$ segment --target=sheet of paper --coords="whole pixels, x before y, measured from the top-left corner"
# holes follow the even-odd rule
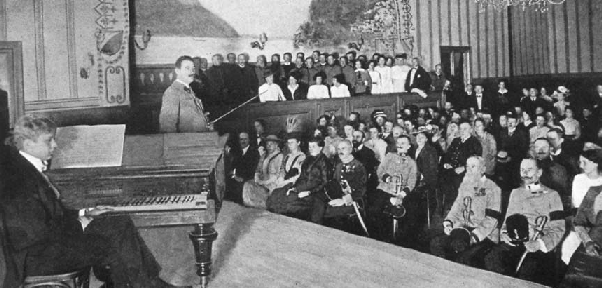
[[[56,138],[57,148],[54,152],[51,169],[70,168],[80,168],[103,167],[122,166],[122,161],[126,124],[120,125],[70,126],[57,128]]]

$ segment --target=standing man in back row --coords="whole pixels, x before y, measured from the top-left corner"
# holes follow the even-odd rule
[[[207,116],[209,114],[204,112],[204,108],[201,100],[196,98],[190,87],[190,83],[194,80],[195,74],[195,66],[193,60],[190,56],[185,55],[178,58],[175,63],[175,70],[176,78],[168,89],[163,93],[162,102],[159,118],[160,132],[164,133],[183,132],[202,132],[209,131]]]
[[[405,84],[405,92],[413,92],[412,89],[418,89],[425,93],[429,91],[431,83],[431,79],[430,76],[422,66],[420,66],[419,59],[415,57],[412,60],[412,67],[408,73]]]

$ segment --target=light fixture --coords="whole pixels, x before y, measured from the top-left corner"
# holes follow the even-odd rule
[[[498,11],[502,11],[508,7],[516,6],[521,7],[524,12],[527,9],[533,9],[536,11],[544,13],[548,11],[550,5],[557,5],[562,4],[567,0],[475,0],[475,2],[479,8],[479,12],[482,13],[486,11],[490,7]]]

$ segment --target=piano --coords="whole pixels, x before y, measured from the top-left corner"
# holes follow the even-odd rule
[[[174,133],[146,135],[125,135],[122,165],[117,167],[71,168],[53,169],[52,163],[47,173],[53,184],[57,187],[66,206],[76,209],[127,202],[135,202],[140,199],[145,199],[157,204],[165,199],[183,199],[187,196],[196,198],[199,205],[170,209],[163,207],[156,209],[118,209],[110,214],[118,215],[125,213],[131,217],[135,225],[140,228],[178,226],[193,226],[194,230],[188,234],[192,242],[196,261],[197,273],[201,278],[201,286],[206,288],[211,271],[211,260],[212,244],[218,234],[213,228],[216,218],[216,210],[215,199],[210,199],[209,175],[215,161],[221,152],[221,148],[216,147],[217,133]]]

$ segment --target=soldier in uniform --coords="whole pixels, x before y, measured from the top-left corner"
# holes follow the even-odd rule
[[[485,176],[486,165],[482,156],[472,156],[467,160],[466,169],[466,175],[458,190],[458,196],[443,223],[444,229],[444,234],[436,237],[431,241],[431,253],[436,256],[442,257],[475,267],[482,268],[485,254],[497,243],[499,238],[498,223],[501,219],[501,189],[491,180]],[[453,235],[463,236],[459,231],[452,233],[452,231],[461,229],[469,238],[464,240]]]
[[[396,141],[396,151],[387,153],[385,157],[379,166],[376,173],[379,179],[379,183],[373,204],[370,206],[369,211],[372,216],[375,223],[372,226],[377,228],[377,237],[384,239],[392,235],[388,229],[392,226],[386,223],[390,223],[389,216],[383,213],[387,206],[400,206],[403,198],[414,189],[416,184],[417,172],[416,162],[407,154],[410,147],[410,138],[406,135],[401,135]]]
[[[323,218],[329,218],[347,215],[354,212],[354,208],[351,206],[354,201],[359,202],[363,202],[363,198],[366,192],[367,175],[366,170],[360,161],[354,158],[352,153],[353,149],[351,142],[345,139],[340,141],[337,148],[338,152],[339,160],[335,167],[331,184],[325,194],[316,195],[312,211],[312,222],[317,223],[322,223]]]
[[[542,171],[535,159],[525,159],[521,162],[520,169],[522,185],[512,191],[509,202],[505,220],[501,230],[500,244],[493,248],[491,252],[485,257],[485,265],[487,270],[507,275],[515,275],[522,279],[540,283],[546,285],[552,285],[554,280],[553,274],[555,261],[554,249],[563,237],[565,230],[565,224],[563,206],[560,196],[557,192],[539,183]]]

